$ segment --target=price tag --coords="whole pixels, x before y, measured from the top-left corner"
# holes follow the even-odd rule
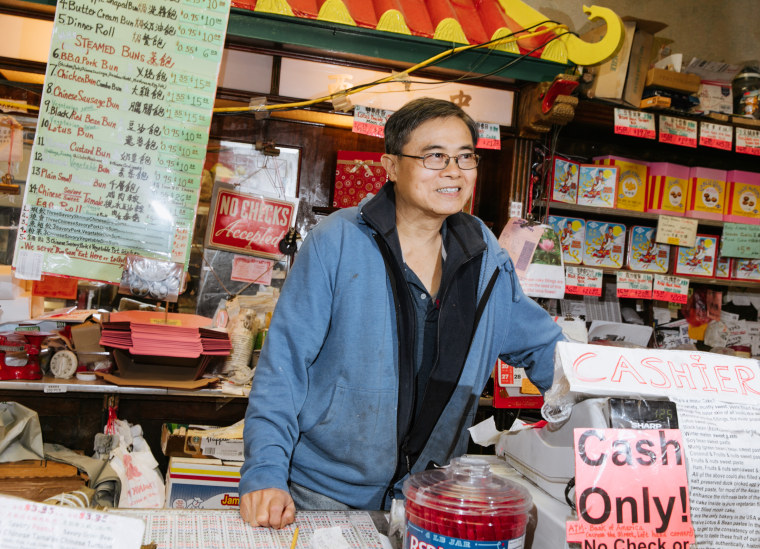
[[[760,131],[740,127],[736,127],[736,152],[753,155],[760,156]]]
[[[43,391],[45,393],[67,393],[67,386],[59,384],[45,384]]]
[[[688,279],[671,276],[655,274],[654,276],[652,298],[656,300],[666,301],[672,303],[678,303],[683,304],[687,303],[689,283]]]
[[[722,237],[720,242],[721,246],[720,253],[722,257],[754,258],[760,258],[760,226],[756,225],[733,223],[725,223],[723,227]]]
[[[377,137],[384,138],[384,127],[387,120],[394,111],[377,108],[356,105],[354,109],[353,124],[352,131],[356,133]]]
[[[623,298],[652,299],[653,275],[648,273],[638,273],[626,271],[617,271],[617,296]]]
[[[523,206],[522,202],[510,202],[510,218],[522,218],[522,210]]]
[[[655,139],[656,135],[654,115],[651,113],[626,109],[616,108],[614,112],[614,133],[622,135],[651,139]]]
[[[584,267],[578,267],[568,266],[566,268],[565,293],[570,294],[589,296],[601,296],[602,290],[602,285],[603,271],[599,269],[595,269]]]
[[[668,143],[683,146],[696,148],[697,144],[697,129],[698,125],[696,121],[692,120],[660,115],[659,120],[659,141],[662,143]]]
[[[700,124],[700,131],[699,144],[703,146],[731,151],[733,144],[733,127],[724,125],[702,122]]]
[[[500,134],[499,124],[485,123],[478,122],[478,138],[476,148],[487,149],[494,149],[498,150],[501,149]]]
[[[696,236],[698,224],[698,220],[672,216],[660,215],[658,221],[655,241],[662,244],[677,245],[687,247],[694,247],[696,244]]]

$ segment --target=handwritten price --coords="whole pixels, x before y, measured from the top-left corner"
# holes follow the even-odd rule
[[[681,304],[685,304],[687,301],[687,296],[682,294],[673,293],[665,291],[655,290],[652,295],[653,299],[656,300],[667,301]]]
[[[601,296],[601,288],[586,287],[578,286],[566,286],[565,290],[567,294],[581,295],[588,296]]]
[[[615,126],[615,133],[617,134],[641,138],[654,139],[656,135],[655,131],[651,129],[635,127],[619,126]]]

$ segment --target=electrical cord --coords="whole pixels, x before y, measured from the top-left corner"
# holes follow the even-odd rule
[[[406,82],[403,78],[414,72],[426,67],[438,64],[466,51],[483,48],[500,43],[510,43],[521,39],[539,36],[554,32],[559,29],[563,29],[567,32],[557,34],[544,44],[520,56],[492,72],[482,75],[467,77],[459,77],[448,82],[454,82],[480,78],[498,73],[523,60],[539,49],[543,48],[549,43],[567,34],[574,34],[565,26],[551,20],[546,20],[509,34],[480,44],[472,44],[451,48],[416,64],[403,72],[390,75],[365,84],[359,85],[314,99],[290,103],[271,105],[258,105],[243,107],[224,107],[213,109],[214,113],[231,113],[287,110],[306,107],[316,104],[333,100],[341,96],[348,96],[381,84],[395,81]],[[522,35],[529,30],[551,23],[555,26]]]

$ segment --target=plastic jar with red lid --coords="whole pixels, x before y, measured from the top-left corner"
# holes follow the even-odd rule
[[[406,531],[403,549],[460,549],[464,547],[471,549],[522,549],[532,502],[530,495],[524,487],[508,479],[492,474],[488,462],[478,458],[463,457],[454,459],[448,467],[416,473],[404,481],[403,492],[405,497]]]

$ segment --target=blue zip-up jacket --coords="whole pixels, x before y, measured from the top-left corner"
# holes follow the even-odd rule
[[[414,392],[413,355],[415,329],[404,300],[407,285],[399,275],[400,249],[395,231],[395,207],[393,186],[390,182],[373,198],[357,207],[340,210],[320,222],[306,237],[281,292],[255,374],[245,419],[245,462],[241,471],[240,494],[266,488],[288,489],[288,480],[359,509],[380,509],[388,506],[388,493],[398,496],[405,475],[424,469],[432,462],[442,465],[466,451],[468,435],[481,394],[498,356],[513,366],[522,367],[543,392],[552,384],[554,343],[562,339],[561,331],[544,310],[523,294],[509,257],[492,233],[479,219],[461,212],[447,218],[444,240],[447,256],[440,292],[439,351],[419,418],[412,418]],[[472,326],[458,326],[460,317],[472,320]]]

